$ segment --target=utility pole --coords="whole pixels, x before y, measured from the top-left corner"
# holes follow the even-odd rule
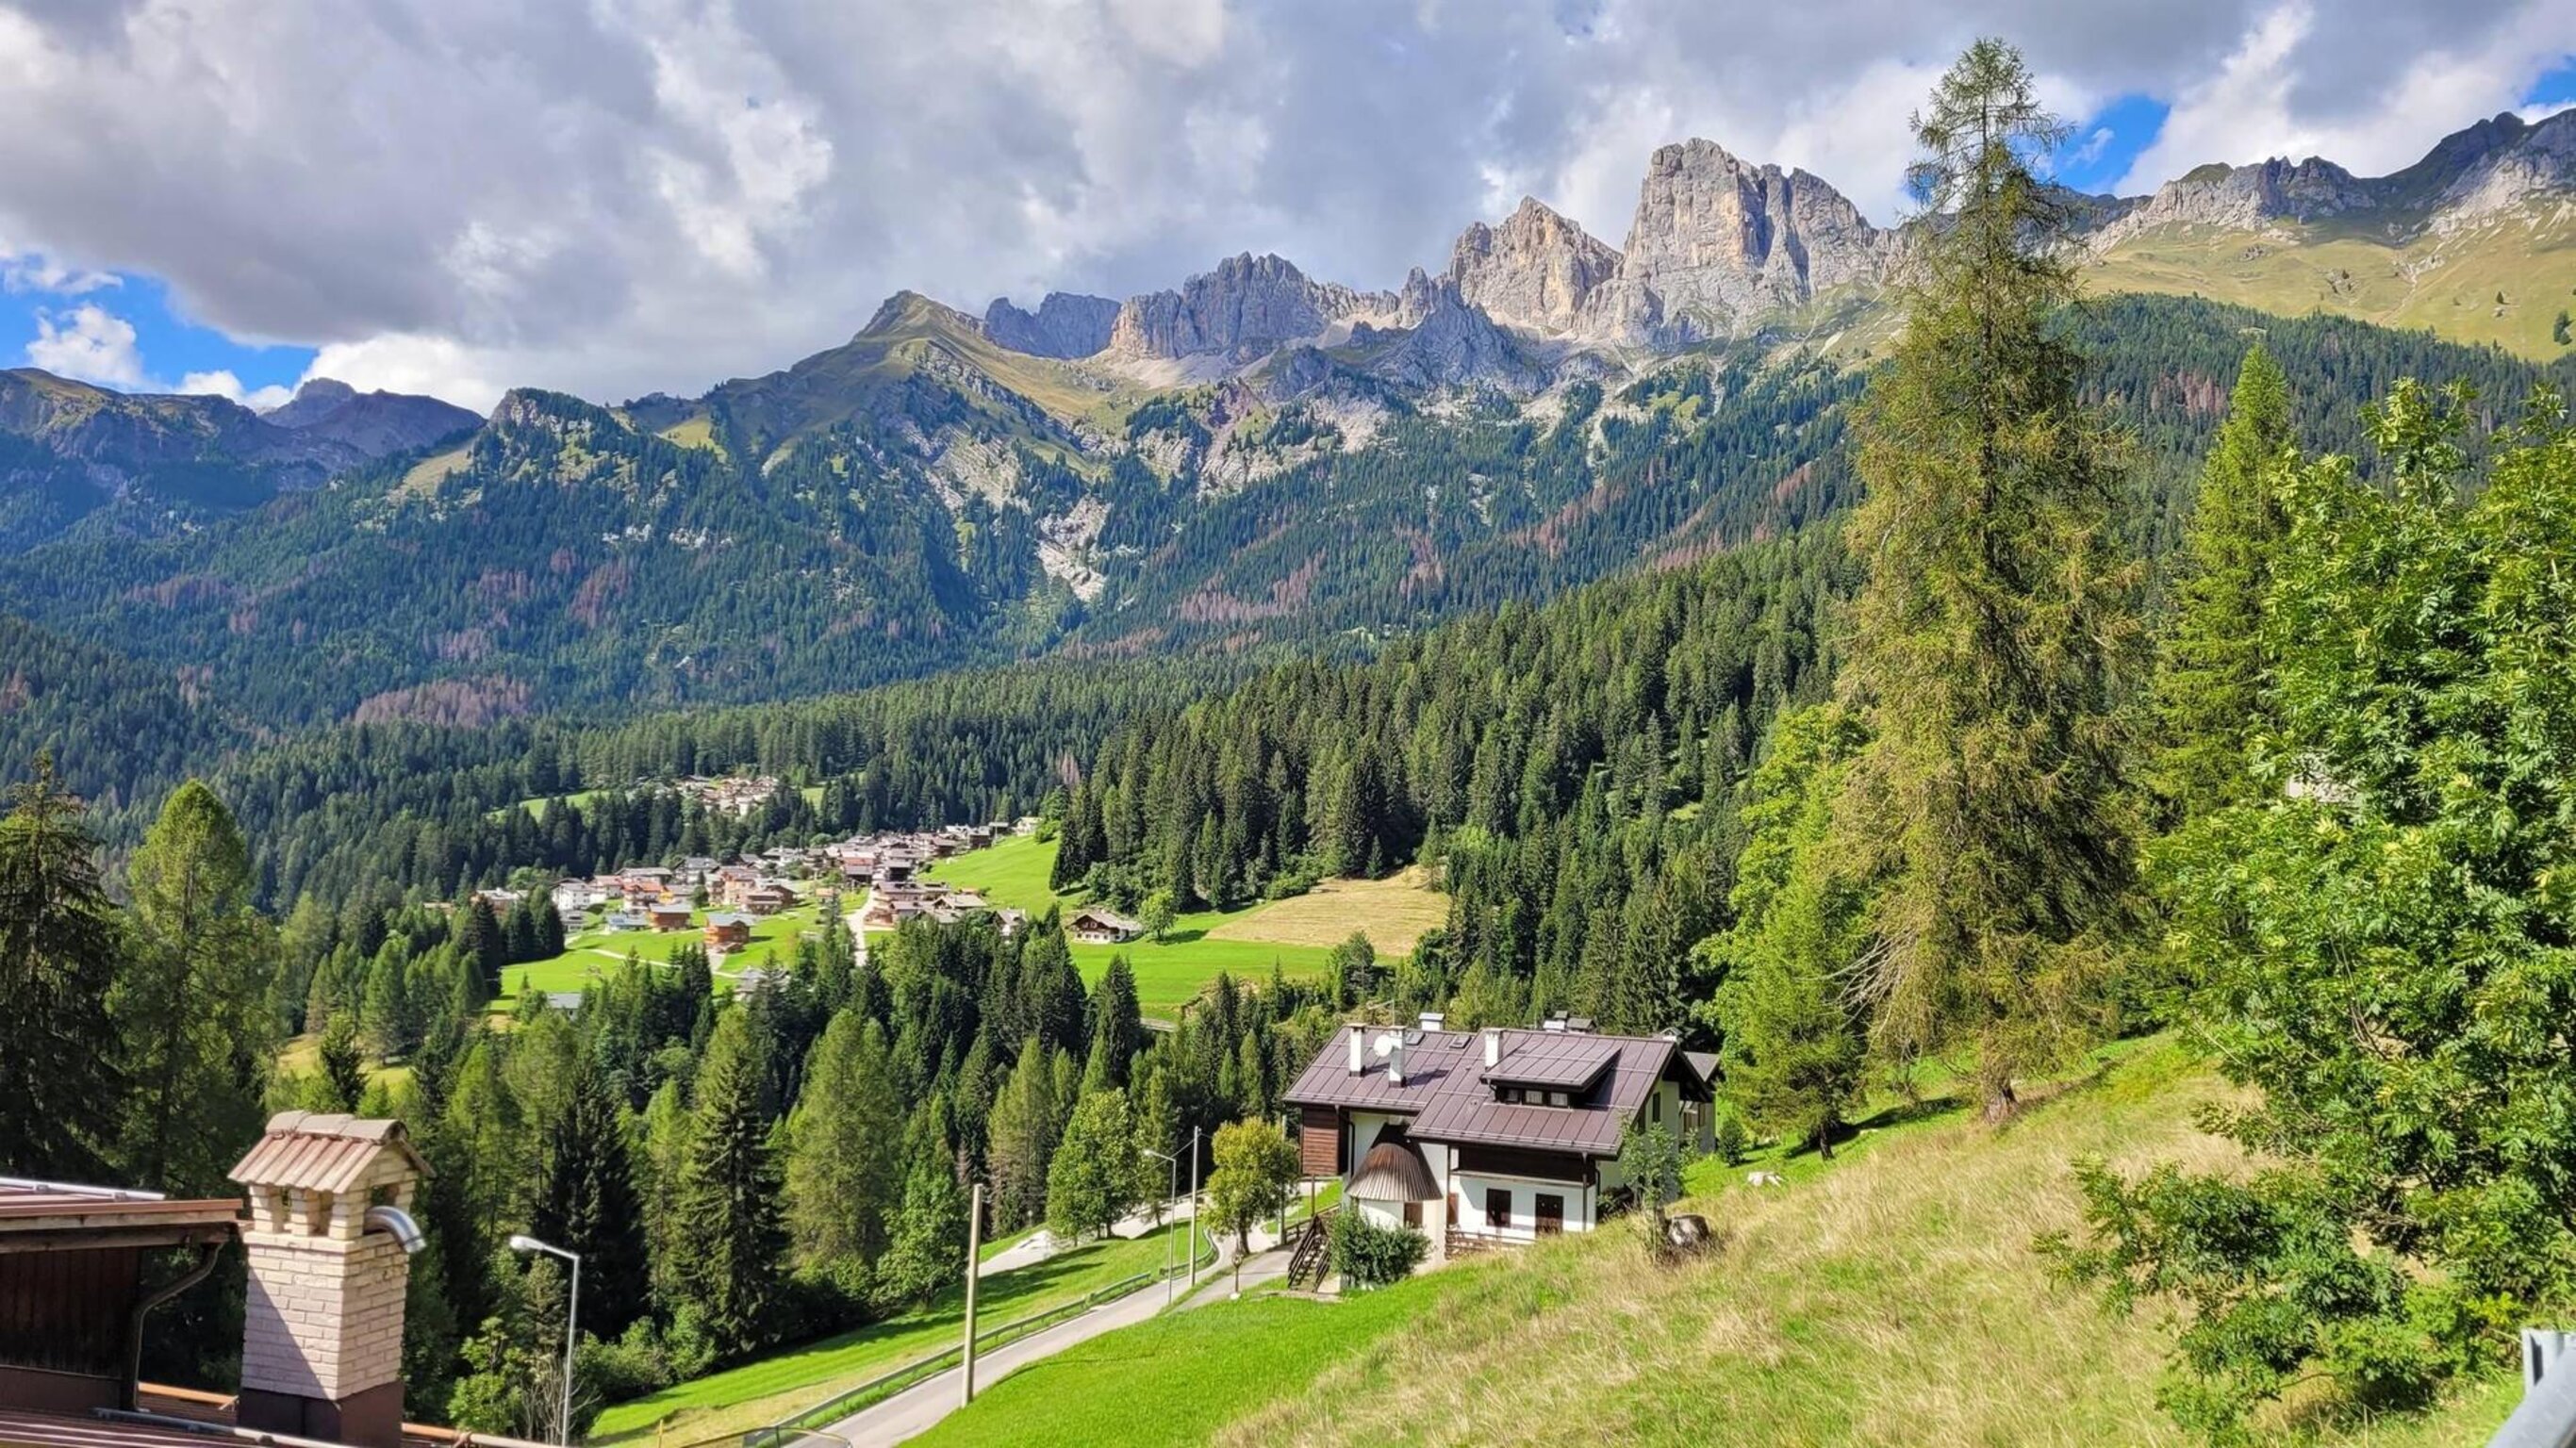
[[[965,1287],[964,1336],[962,1351],[963,1387],[961,1406],[971,1405],[975,1392],[977,1290],[980,1273],[980,1229],[983,1186],[979,1182],[973,1186],[970,1199],[969,1246]]]
[[[1194,1126],[1192,1139],[1189,1248],[1190,1254],[1189,1285],[1194,1292],[1197,1272],[1196,1245],[1201,1225],[1198,1219],[1200,1144],[1202,1128]]]

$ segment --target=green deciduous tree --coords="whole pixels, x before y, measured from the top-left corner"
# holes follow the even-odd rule
[[[927,1307],[943,1288],[960,1281],[966,1268],[969,1201],[956,1180],[949,1148],[939,1131],[917,1128],[906,1175],[902,1207],[895,1222],[888,1251],[879,1265],[878,1288],[888,1301]]]
[[[1881,1039],[1923,1047],[1972,1046],[1990,1116],[2011,1110],[2017,1074],[2062,1059],[2081,1041],[2131,874],[2117,706],[2137,635],[2111,526],[2120,471],[2104,426],[2079,398],[2084,362],[2068,340],[2061,313],[2078,295],[2063,203],[2032,174],[2032,161],[2064,133],[2035,97],[2031,74],[2009,46],[1981,39],[1949,71],[1913,123],[1922,154],[1908,174],[1927,214],[1904,297],[1907,330],[1861,411],[1859,470],[1870,491],[1846,534],[1870,574],[1854,608],[1845,686],[1872,729],[1837,829],[1856,859],[1874,854],[1887,882],[1873,902],[1870,989]]]
[[[1254,1225],[1285,1209],[1292,1199],[1300,1168],[1299,1152],[1278,1123],[1264,1119],[1230,1122],[1218,1128],[1211,1146],[1213,1167],[1205,1185],[1214,1228],[1235,1234],[1237,1247],[1235,1266],[1238,1292],[1242,1258],[1249,1253],[1249,1231]]]
[[[2283,749],[2253,762],[2264,791],[2188,825],[2153,850],[2150,874],[2173,921],[2191,1028],[2254,1101],[2220,1118],[2227,1134],[2284,1165],[2241,1183],[2161,1171],[2133,1181],[2096,1168],[2084,1176],[2091,1233],[2082,1247],[2054,1244],[2072,1273],[2108,1285],[2114,1304],[2169,1295],[2189,1309],[2164,1396],[2180,1417],[2219,1443],[2261,1441],[2253,1413],[2300,1378],[2325,1377],[2358,1409],[2420,1400],[2458,1362],[2501,1352],[2511,1328],[2576,1295],[2576,950],[2576,837],[2567,830],[2576,760],[2576,515],[2576,437],[2556,396],[2541,395],[2518,438],[2473,478],[2459,437],[2465,407],[2408,382],[2370,415],[2387,482],[2376,487],[2335,456],[2288,475],[2289,539],[2275,570],[2264,644],[2275,653]]]

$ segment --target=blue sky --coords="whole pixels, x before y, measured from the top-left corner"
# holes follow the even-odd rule
[[[2560,0],[2199,0],[2187,7],[2146,0],[1810,0],[1786,10],[1749,0],[1497,0],[1405,7],[1369,0],[629,0],[598,6],[342,5],[323,0],[0,0],[0,366],[33,364],[126,389],[190,387],[268,402],[310,373],[487,408],[510,385],[542,385],[609,401],[765,372],[848,338],[899,287],[978,313],[998,293],[1032,304],[1050,288],[1121,297],[1174,284],[1239,251],[1275,251],[1319,278],[1378,288],[1444,262],[1461,228],[1536,195],[1614,246],[1623,242],[1652,149],[1693,135],[1827,179],[1881,225],[1901,216],[1907,115],[1969,35],[2020,38],[2046,93],[2083,113],[2054,169],[2077,188],[2140,190],[2202,162],[2321,153],[2369,175],[2406,166],[2443,134],[2503,109],[2576,105],[2576,5]]]

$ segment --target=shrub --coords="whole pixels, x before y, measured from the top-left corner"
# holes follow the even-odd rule
[[[1346,1208],[1336,1215],[1332,1233],[1331,1259],[1334,1270],[1341,1278],[1346,1290],[1368,1290],[1404,1280],[1428,1254],[1430,1244],[1424,1233],[1406,1228],[1383,1227],[1367,1220],[1354,1208]]]
[[[1729,1167],[1740,1165],[1746,1158],[1750,1142],[1749,1133],[1740,1116],[1730,1109],[1720,1111],[1714,1129],[1715,1154]]]

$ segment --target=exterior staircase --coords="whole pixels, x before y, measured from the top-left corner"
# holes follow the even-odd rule
[[[1329,1269],[1332,1220],[1340,1209],[1337,1205],[1317,1213],[1298,1229],[1285,1280],[1290,1289],[1319,1287]]]

